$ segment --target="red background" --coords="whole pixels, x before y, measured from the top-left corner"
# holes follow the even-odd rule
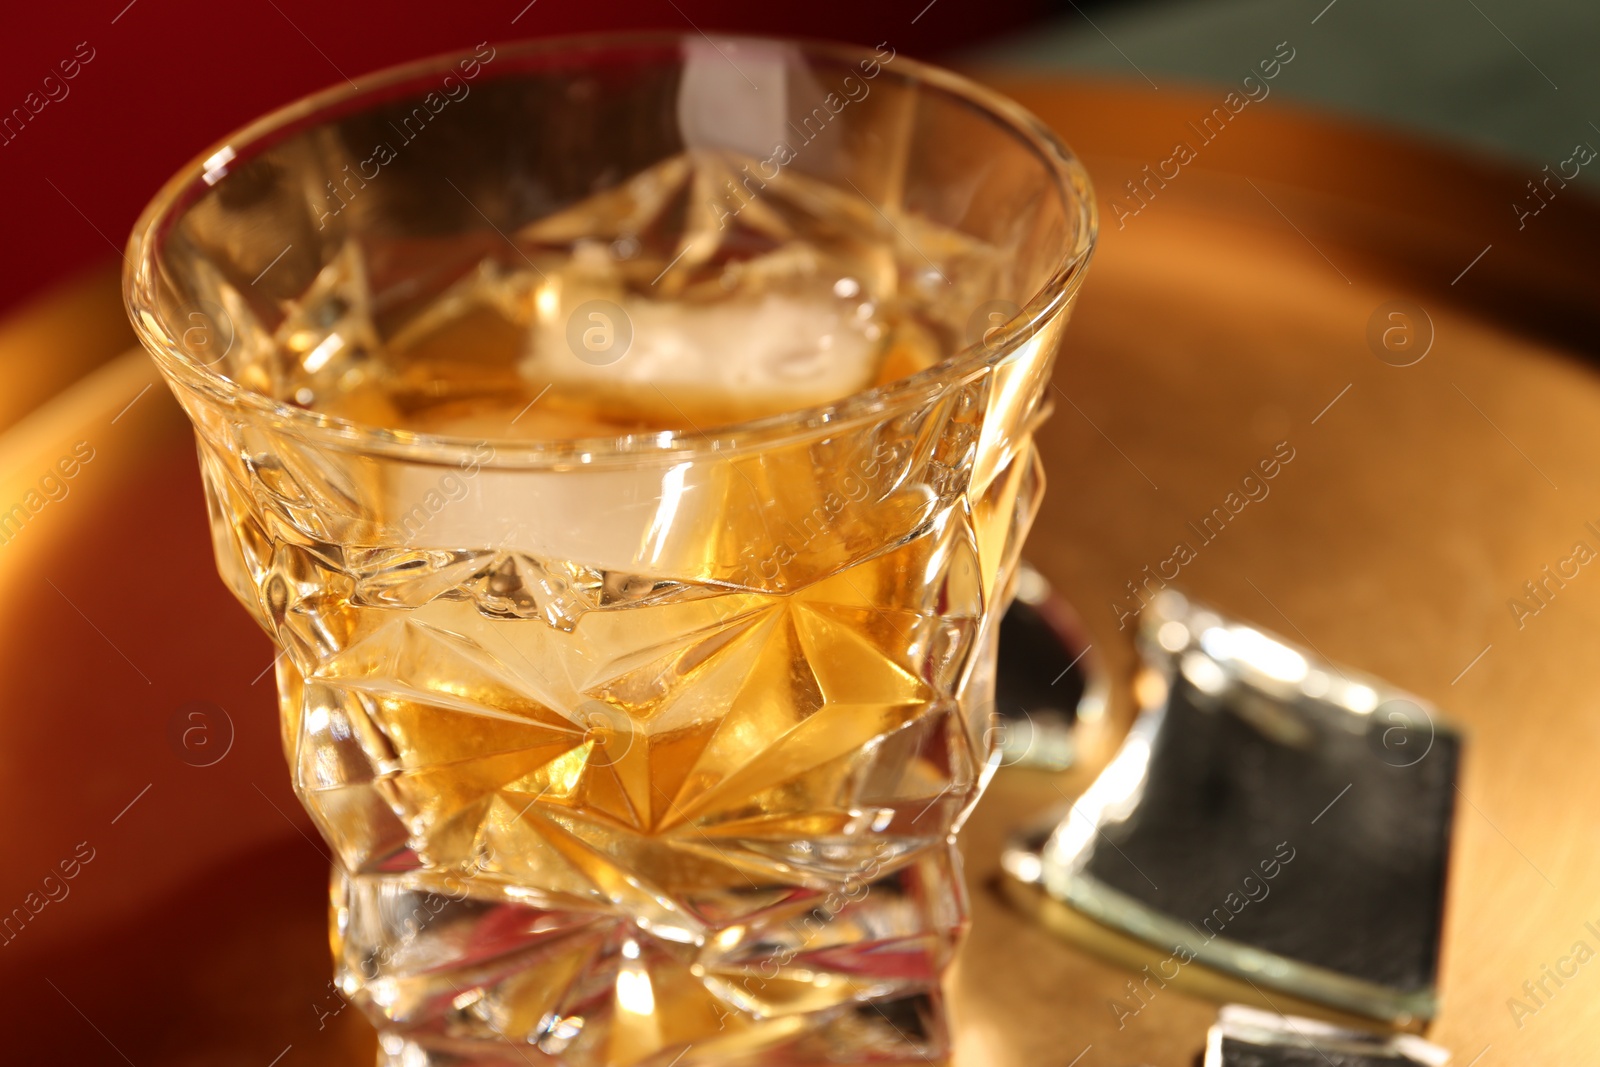
[[[67,85],[66,98],[50,102],[8,143],[0,137],[0,203],[6,206],[0,260],[0,311],[88,264],[118,254],[139,211],[168,175],[208,144],[265,111],[315,90],[399,62],[492,41],[611,29],[646,28],[726,30],[824,37],[875,44],[887,40],[900,52],[927,57],[1024,24],[1049,9],[1048,0],[914,0],[813,0],[803,5],[756,4],[745,0],[546,0],[462,4],[340,3],[299,0],[95,0],[88,2],[33,4],[8,12],[0,36],[0,116],[8,115],[45,81],[85,41],[95,55]]]

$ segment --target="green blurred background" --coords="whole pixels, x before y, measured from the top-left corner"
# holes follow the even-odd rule
[[[1154,91],[1197,84],[1236,85],[1280,42],[1289,41],[1296,57],[1271,84],[1273,98],[1330,109],[1418,133],[1463,142],[1482,151],[1515,158],[1531,178],[1569,158],[1580,141],[1600,149],[1600,6],[1596,0],[1333,0],[1160,0],[1076,4],[1064,1],[1057,17],[961,52],[959,61],[1041,72],[1089,72],[1126,78]],[[1581,168],[1579,182],[1600,190],[1600,158]],[[1396,196],[1427,196],[1427,189],[1397,190]]]

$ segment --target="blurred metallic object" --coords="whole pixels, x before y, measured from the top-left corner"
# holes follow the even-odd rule
[[[1226,1005],[1208,1032],[1206,1051],[1202,1067],[1305,1067],[1325,1063],[1356,1067],[1442,1067],[1451,1059],[1448,1050],[1412,1035],[1378,1035],[1334,1026],[1316,1020],[1284,1016],[1240,1005]]]
[[[1062,771],[1075,763],[1079,748],[1077,733],[1080,723],[1096,722],[1104,715],[1107,699],[1106,669],[1073,610],[1040,572],[1024,561],[1019,566],[1015,600],[1000,624],[1000,645],[995,698],[998,739],[1003,764]]]
[[[1324,661],[1282,639],[1204,608],[1169,590],[1159,595],[1140,618],[1142,670],[1134,688],[1142,710],[1122,748],[1087,791],[1049,829],[1023,832],[1002,860],[1009,876],[1094,920],[1172,952],[1151,974],[1158,983],[1173,979],[1192,962],[1300,997],[1310,1004],[1408,1026],[1436,1014],[1435,982],[1460,739],[1428,704],[1375,678]],[[1127,1012],[1142,1008],[1143,994],[1133,989]]]

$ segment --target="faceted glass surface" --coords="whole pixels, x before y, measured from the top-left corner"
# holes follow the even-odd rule
[[[939,1060],[949,1049],[939,984],[965,923],[955,832],[990,768],[994,640],[1043,482],[1032,440],[1059,334],[1092,240],[1093,212],[1077,165],[1023,114],[952,77],[873,50],[660,37],[521,46],[410,67],[269,117],[173,181],[136,230],[129,300],[135,320],[195,425],[221,575],[277,644],[284,746],[297,793],[336,855],[330,916],[338,984],[379,1026],[383,1062],[397,1064],[794,1064]]]

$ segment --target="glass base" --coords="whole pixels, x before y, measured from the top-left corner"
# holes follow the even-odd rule
[[[875,1067],[942,1067],[949,1062],[941,996],[938,992],[893,1000],[861,1002],[806,1021],[782,1040],[681,1047],[675,1052],[668,1050],[635,1062],[644,1067],[819,1067],[823,1065],[871,1064]],[[377,1067],[562,1067],[583,1061],[541,1053],[536,1047],[518,1043],[469,1041],[433,1036],[422,1038],[387,1032],[381,1035]]]
[[[749,886],[667,903],[699,928],[645,921],[610,910],[557,909],[512,899],[509,892],[468,883],[421,888],[414,873],[352,876],[335,871],[332,910],[340,987],[380,1028],[380,1067],[488,1067],[502,1065],[762,1065],[937,1063],[948,1058],[949,1042],[940,979],[965,929],[967,912],[958,852],[945,842],[899,860],[887,875],[864,865],[860,874],[813,887]]]

